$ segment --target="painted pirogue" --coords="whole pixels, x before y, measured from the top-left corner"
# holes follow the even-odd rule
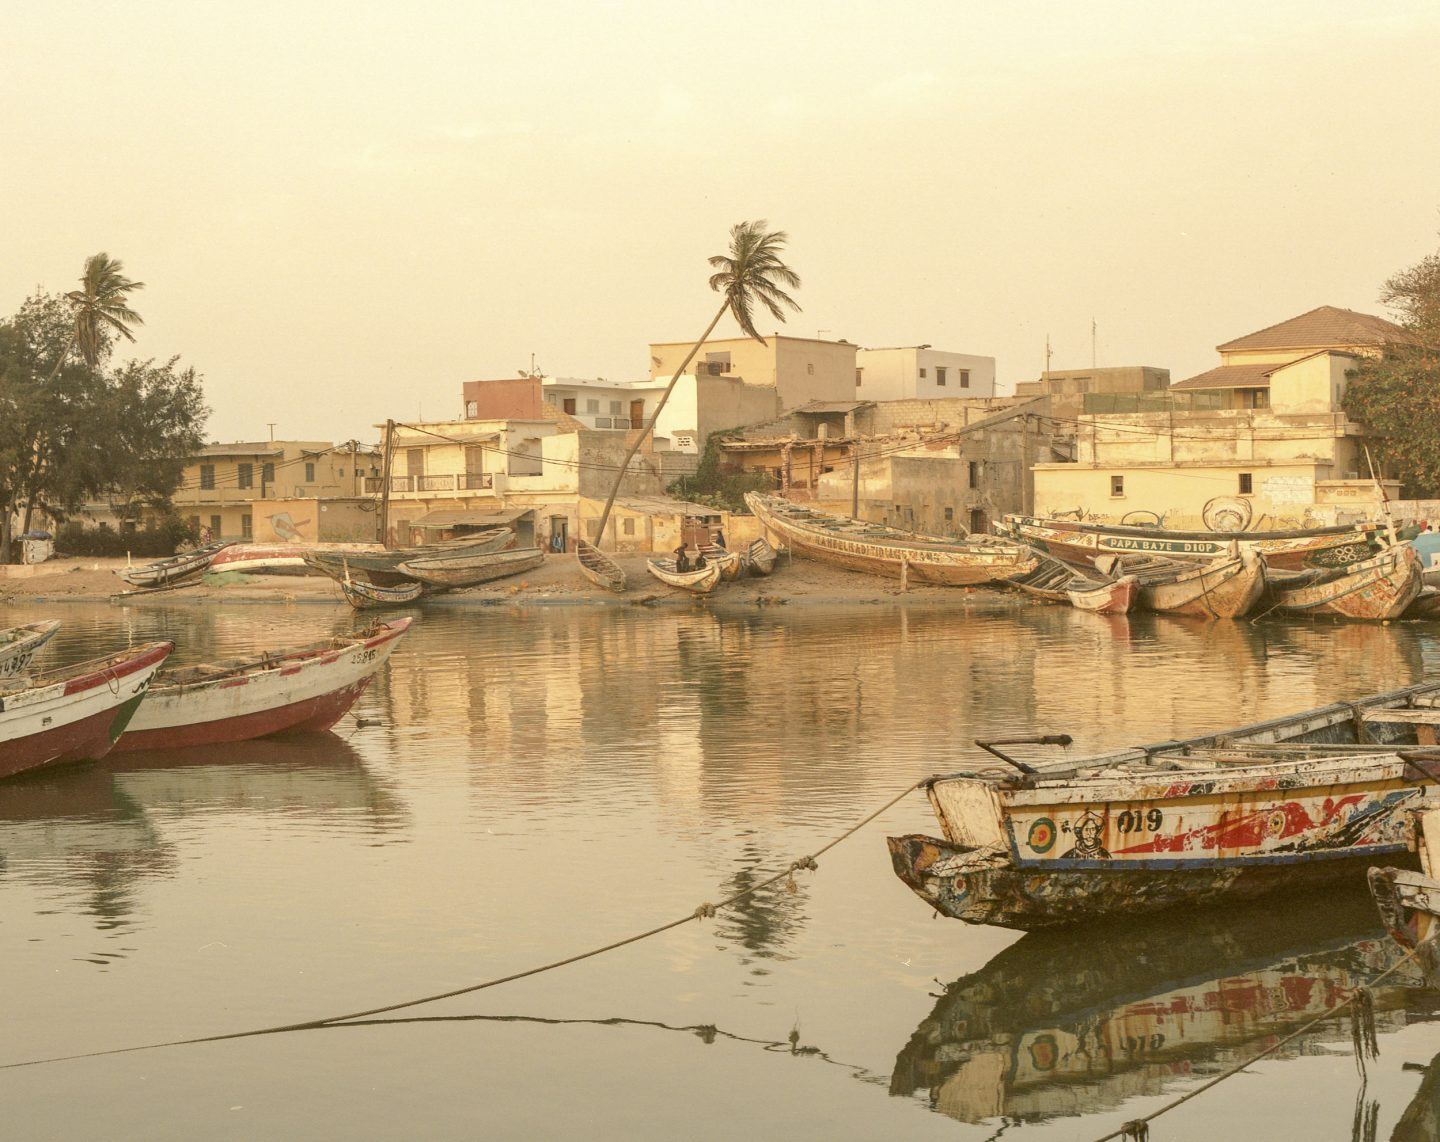
[[[1071,924],[1117,912],[1128,915],[1219,898],[1247,898],[1277,889],[1355,876],[1367,865],[1404,856],[1414,847],[1406,812],[1434,778],[1406,755],[1440,723],[1440,683],[1427,683],[1208,736],[1138,747],[1074,762],[1027,763],[998,752],[1000,744],[1067,745],[1066,735],[980,743],[1012,768],[971,770],[931,779],[924,784],[945,837],[903,836],[888,840],[895,871],[931,908],[967,922],[1030,929]]]
[[[1229,557],[1195,560],[1139,555],[1100,556],[1094,561],[1097,567],[1111,574],[1130,574],[1139,580],[1139,607],[1158,613],[1185,615],[1206,619],[1240,618],[1250,613],[1262,597],[1267,581],[1267,565],[1265,557],[1251,547]]]
[[[970,586],[1007,579],[1034,570],[1039,560],[1028,546],[987,536],[974,536],[961,540],[919,535],[878,524],[819,512],[776,497],[747,492],[746,503],[765,529],[783,538],[793,551],[806,557],[852,569],[897,578],[905,575],[918,581],[951,586]]]
[[[1050,601],[1068,603],[1077,609],[1105,614],[1128,614],[1134,606],[1139,596],[1139,580],[1133,575],[1103,576],[1096,572],[1085,574],[1074,567],[1048,556],[1040,556],[1038,564],[1033,570],[1006,580],[1006,584],[1024,593]]]
[[[1090,523],[1007,514],[994,528],[1001,536],[1036,545],[1057,557],[1072,562],[1092,562],[1100,555],[1136,553],[1185,558],[1218,558],[1249,549],[1264,555],[1269,567],[1281,570],[1341,566],[1371,554],[1380,525],[1347,526],[1281,531],[1216,532],[1167,530],[1162,528]]]
[[[48,620],[20,626],[0,631],[0,678],[15,677],[26,673],[35,656],[55,634],[61,624],[58,620]]]
[[[1423,587],[1422,568],[1418,557],[1410,544],[1400,543],[1387,548],[1377,555],[1339,568],[1310,570],[1289,576],[1271,575],[1269,590],[1271,607],[1294,614],[1378,621],[1399,619],[1419,596]]]

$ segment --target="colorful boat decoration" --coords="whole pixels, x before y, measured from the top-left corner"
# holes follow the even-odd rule
[[[764,536],[753,541],[749,546],[747,552],[747,562],[750,573],[757,577],[767,577],[774,571],[778,556],[776,550]]]
[[[1404,755],[1440,722],[1440,683],[1428,683],[1203,737],[1129,749],[1077,761],[1030,764],[999,752],[1000,744],[1068,745],[1065,735],[977,743],[1008,764],[929,779],[925,786],[944,838],[910,835],[888,839],[896,874],[930,906],[945,915],[973,923],[1032,929],[1072,924],[1119,912],[1131,914],[1225,898],[1242,899],[1285,887],[1357,877],[1359,869],[1407,855],[1413,844],[1406,813],[1432,778]]]
[[[1008,514],[994,528],[1001,536],[1039,546],[1058,558],[1071,562],[1088,562],[1107,554],[1145,554],[1184,558],[1221,558],[1249,549],[1263,554],[1270,568],[1292,570],[1318,566],[1332,567],[1351,563],[1370,555],[1381,525],[1348,526],[1280,531],[1219,532],[1170,530],[1161,528],[1092,523]]]
[[[600,588],[617,593],[623,593],[626,589],[627,582],[625,572],[613,559],[588,542],[582,540],[577,542],[576,549],[581,573],[589,581]]]
[[[1034,569],[1039,560],[1027,545],[976,535],[964,540],[925,536],[875,524],[812,510],[777,497],[747,492],[745,502],[767,531],[782,537],[792,551],[804,556],[850,569],[891,577],[949,586],[969,586],[1008,579]]]
[[[1293,576],[1270,576],[1269,604],[1271,608],[1294,614],[1375,621],[1399,619],[1420,594],[1423,586],[1419,559],[1410,545],[1402,543],[1389,547],[1378,555],[1340,568],[1303,572]]]
[[[696,594],[702,595],[711,593],[721,580],[722,569],[719,564],[707,562],[706,566],[698,570],[678,571],[676,561],[672,558],[647,559],[647,568],[653,576],[668,585]]]
[[[346,601],[355,609],[375,609],[392,606],[404,605],[417,601],[426,591],[425,584],[408,579],[395,586],[384,586],[358,579],[339,580],[339,585]]]
[[[1036,567],[1025,574],[1006,580],[1005,584],[1032,596],[1055,602],[1066,602],[1081,610],[1104,614],[1127,614],[1134,606],[1139,596],[1139,582],[1134,575],[1124,574],[1117,577],[1101,577],[1098,573],[1086,574],[1074,567],[1042,554]]]
[[[545,553],[539,548],[513,548],[508,550],[476,554],[464,549],[450,554],[436,554],[413,558],[399,564],[398,569],[414,580],[436,588],[461,589],[477,586],[482,583],[534,570],[542,565]]]
[[[57,619],[23,625],[0,631],[0,679],[17,677],[26,673],[36,655],[54,635],[61,625]]]
[[[157,642],[45,673],[0,682],[0,778],[49,765],[101,759],[109,752],[135,713],[154,674],[174,648],[170,642]]]
[[[414,621],[408,617],[376,625],[364,631],[312,645],[276,651],[245,660],[192,666],[158,673],[115,750],[116,754],[149,749],[172,749],[245,741],[274,734],[327,731],[349,711]]]
[[[165,559],[139,566],[129,566],[114,572],[124,581],[136,588],[156,588],[166,586],[202,572],[209,566],[215,555],[231,545],[231,540],[215,543]]]
[[[1139,580],[1139,605],[1143,610],[1209,619],[1236,619],[1249,614],[1260,600],[1266,587],[1266,559],[1254,548],[1244,548],[1236,555],[1226,558],[1191,560],[1152,556],[1100,556],[1094,561],[1096,566],[1113,574],[1131,574]]]
[[[983,967],[945,986],[896,1057],[888,1089],[893,1096],[921,1096],[934,1110],[965,1123],[1024,1122],[1108,1112],[1137,1099],[1159,1096],[1252,1054],[1324,1013],[1335,1002],[1397,964],[1402,954],[1377,923],[1369,896],[1359,888],[1327,894],[1322,908],[1309,901],[1268,901],[1127,920],[1120,932],[1079,939],[1075,932],[1033,933],[1012,944]],[[1406,1025],[1420,973],[1407,965],[1372,986],[1377,1029],[1395,1032]],[[1323,1020],[1270,1057],[1274,1060],[1314,1055],[1350,1042],[1348,1020]]]

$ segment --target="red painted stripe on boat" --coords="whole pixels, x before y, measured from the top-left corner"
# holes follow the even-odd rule
[[[174,649],[173,643],[163,642],[151,645],[142,652],[120,663],[104,667],[66,681],[63,693],[68,696],[90,690],[102,685],[113,684],[118,680],[145,668],[163,661]],[[44,688],[44,680],[42,675],[38,680],[40,688]]]

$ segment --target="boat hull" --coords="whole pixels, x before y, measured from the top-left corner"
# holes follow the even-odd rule
[[[376,609],[391,606],[405,605],[417,601],[425,591],[425,585],[407,579],[395,587],[382,586],[358,580],[340,580],[339,585],[346,601],[355,609]]]
[[[983,856],[940,839],[918,835],[887,837],[894,873],[928,905],[945,916],[974,924],[992,925],[1027,931],[1075,925],[1117,913],[1130,915],[1216,901],[1250,899],[1283,889],[1296,889],[1356,879],[1371,865],[1405,860],[1404,853],[1250,867],[1077,870],[1060,877],[1041,871],[988,862]]]
[[[748,565],[750,573],[756,577],[767,577],[773,572],[777,559],[777,553],[774,547],[762,537],[750,543],[748,550]]]
[[[665,584],[698,595],[706,595],[712,592],[721,580],[722,569],[718,564],[710,563],[698,571],[680,572],[674,570],[672,565],[668,567],[659,561],[649,560],[646,565],[651,574]]]
[[[626,591],[627,578],[623,569],[605,554],[585,541],[577,541],[577,556],[582,575],[591,583],[605,590],[617,593]]]
[[[1141,605],[1146,609],[1161,613],[1184,615],[1206,619],[1231,619],[1243,617],[1251,612],[1262,597],[1266,585],[1264,557],[1253,551],[1246,551],[1239,558],[1209,561],[1185,572],[1172,581],[1145,584],[1141,591]]]
[[[540,567],[544,558],[543,550],[537,549],[510,550],[462,559],[442,559],[405,561],[398,568],[413,579],[431,586],[452,589],[463,589],[497,579],[524,573]]]
[[[1274,607],[1288,613],[1325,616],[1366,621],[1385,621],[1400,618],[1420,594],[1423,584],[1419,558],[1408,544],[1399,544],[1378,556],[1350,566],[1340,575],[1322,582],[1289,587],[1282,583],[1273,584]]]
[[[27,672],[36,655],[54,635],[61,625],[59,621],[52,620],[0,632],[0,636],[10,636],[7,641],[0,642],[0,678],[19,677]]]
[[[1383,923],[1394,939],[1403,947],[1417,950],[1416,958],[1429,988],[1440,988],[1440,883],[1420,871],[1390,867],[1371,869],[1368,874],[1370,890]]]
[[[1112,582],[1092,589],[1066,589],[1065,594],[1072,606],[1077,609],[1100,614],[1128,614],[1137,603],[1140,593],[1139,582],[1132,576],[1124,576]]]

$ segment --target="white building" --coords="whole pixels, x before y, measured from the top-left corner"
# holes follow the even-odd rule
[[[936,350],[927,345],[861,349],[856,354],[856,399],[876,402],[954,397],[993,397],[995,393],[995,358]]]
[[[589,428],[607,430],[641,428],[654,409],[654,405],[665,386],[647,382],[611,382],[604,379],[544,377],[541,382],[544,399]]]

